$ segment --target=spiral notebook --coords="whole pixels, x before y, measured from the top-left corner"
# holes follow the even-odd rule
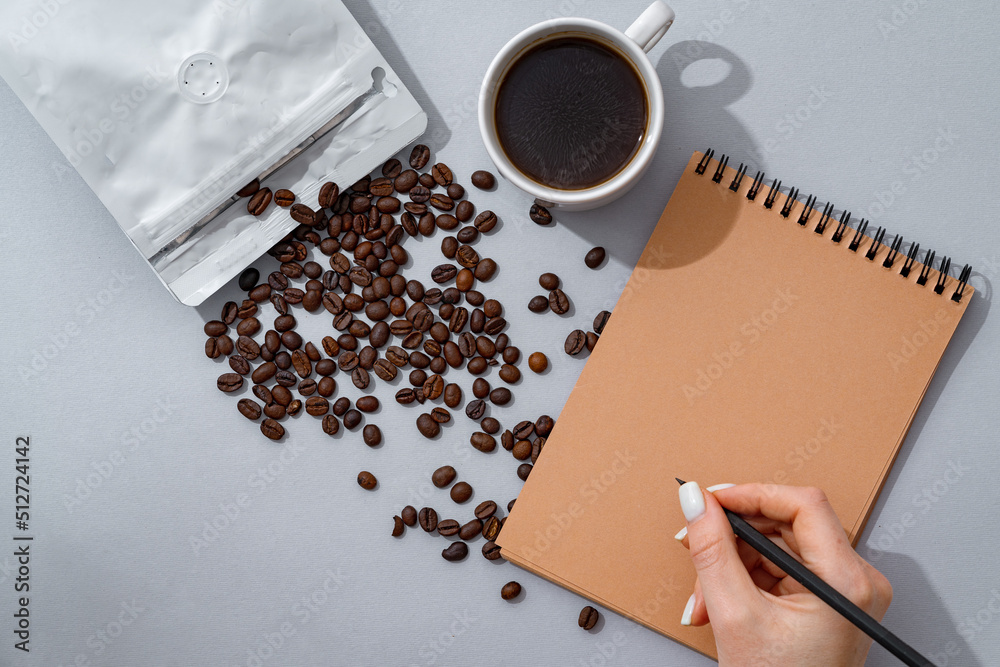
[[[953,277],[949,260],[876,230],[827,204],[820,210],[814,196],[800,202],[797,191],[728,166],[728,158],[714,159],[712,152],[693,154],[497,541],[506,559],[710,656],[716,657],[711,628],[686,628],[678,624],[695,579],[688,552],[672,537],[685,523],[678,504],[675,476],[703,484],[758,482],[818,486],[826,491],[852,542],[856,542],[947,345],[972,297],[968,265]]]

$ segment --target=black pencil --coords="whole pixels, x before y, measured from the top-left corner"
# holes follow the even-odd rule
[[[935,667],[933,663],[895,635],[789,554],[757,530],[737,514],[727,509],[723,508],[736,535],[794,579],[903,662],[911,667]],[[675,478],[682,486],[685,481]]]

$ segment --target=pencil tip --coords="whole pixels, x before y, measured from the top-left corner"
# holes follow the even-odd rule
[[[675,477],[675,480],[681,485],[685,484],[684,480],[682,480],[679,478]]]

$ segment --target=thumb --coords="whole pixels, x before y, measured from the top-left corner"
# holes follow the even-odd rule
[[[721,506],[712,493],[704,493],[696,482],[686,482],[679,490],[680,504],[688,524],[688,538],[692,560],[697,573],[709,618],[716,623],[727,618],[742,617],[759,599],[757,589],[739,555],[733,530]]]

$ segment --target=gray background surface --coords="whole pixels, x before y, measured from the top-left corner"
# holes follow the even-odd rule
[[[389,536],[390,518],[407,502],[464,517],[427,479],[435,467],[451,462],[476,489],[475,502],[491,497],[504,505],[521,487],[506,452],[485,456],[468,448],[471,423],[462,416],[433,444],[416,436],[412,411],[387,401],[375,419],[387,436],[381,449],[363,447],[357,432],[330,440],[305,416],[292,421],[287,445],[271,445],[213,384],[223,367],[204,358],[202,326],[236,290],[231,286],[198,310],[175,304],[80,178],[58,174],[66,161],[7,87],[0,84],[0,218],[0,271],[6,308],[0,323],[0,371],[4,392],[0,455],[0,540],[12,536],[14,437],[28,434],[32,444],[32,653],[12,650],[14,558],[6,541],[0,550],[0,665],[303,665],[416,664],[707,665],[711,662],[610,612],[590,634],[575,626],[582,599],[507,564],[489,563],[476,553],[459,565],[438,556],[444,542],[413,529],[400,541]],[[998,315],[990,312],[991,285],[1000,269],[997,226],[1000,126],[997,122],[1000,7],[995,2],[766,2],[674,0],[678,22],[651,54],[665,86],[668,124],[654,164],[633,194],[611,209],[559,217],[555,228],[539,228],[527,221],[528,197],[503,184],[494,192],[473,194],[477,207],[497,210],[504,227],[483,244],[502,266],[489,289],[508,306],[511,339],[526,353],[542,349],[553,360],[550,373],[523,379],[512,405],[494,412],[506,424],[544,412],[557,416],[583,363],[560,352],[565,333],[614,303],[691,151],[713,146],[904,236],[974,265],[977,295],[947,351],[859,547],[893,582],[896,597],[885,623],[943,665],[1000,665],[1000,552],[997,377]],[[492,55],[517,31],[546,17],[583,14],[625,29],[646,1],[551,0],[492,3],[347,0],[349,6],[431,116],[427,144],[462,177],[489,165],[473,115],[479,82]],[[560,273],[575,304],[571,317],[532,316],[524,307],[542,270]],[[437,238],[408,244],[417,276],[437,262]],[[612,256],[598,273],[583,267],[584,252],[600,243]],[[514,605],[500,600],[499,588],[511,578],[523,583],[526,595]],[[353,480],[360,469],[371,469],[382,482],[377,493],[363,492]],[[211,521],[227,524],[200,547],[191,546]],[[307,337],[324,335],[326,316],[302,324]],[[227,522],[217,518],[243,494],[249,499]],[[876,647],[868,664],[896,664]],[[675,487],[649,490],[676,503]]]

